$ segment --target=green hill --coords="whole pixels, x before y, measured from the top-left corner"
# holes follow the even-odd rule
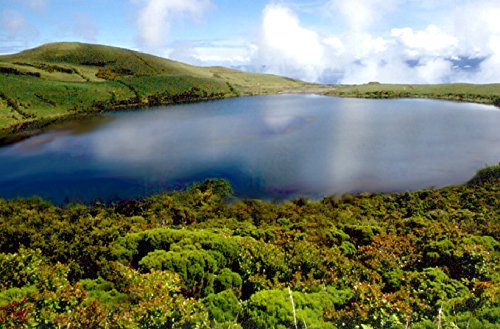
[[[59,119],[91,112],[115,109],[184,102],[246,95],[274,93],[287,89],[300,89],[308,84],[296,80],[272,75],[247,73],[220,67],[197,67],[131,50],[107,46],[76,43],[51,43],[13,55],[0,56],[0,135],[4,137],[21,132],[28,134],[45,125]]]

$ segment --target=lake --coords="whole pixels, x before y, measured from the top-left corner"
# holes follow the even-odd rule
[[[500,162],[500,110],[492,106],[421,99],[398,99],[382,100],[339,98],[312,95],[282,95],[247,97],[113,113],[77,122],[70,122],[18,143],[0,148],[0,196],[6,198],[37,195],[57,203],[73,202],[116,201],[148,196],[159,192],[180,189],[191,183],[211,177],[227,178],[232,184],[237,196],[278,200],[303,196],[317,199],[327,195],[364,192],[389,192],[441,187],[466,182],[477,170]]]

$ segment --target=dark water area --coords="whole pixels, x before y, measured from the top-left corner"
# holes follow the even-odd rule
[[[211,177],[227,178],[232,184],[237,196],[279,200],[301,196],[317,198],[332,194],[403,191],[459,184],[471,178],[477,170],[500,161],[500,111],[492,106],[419,99],[378,100],[338,98],[310,95],[276,95],[248,97],[114,113],[88,120],[68,123],[45,133],[0,149],[0,198],[39,196],[57,203],[102,201],[109,202],[145,197],[160,192],[181,189],[190,184]]]

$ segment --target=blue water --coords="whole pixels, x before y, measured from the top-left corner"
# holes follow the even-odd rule
[[[402,191],[459,184],[471,178],[477,170],[500,162],[500,110],[491,106],[419,99],[385,100],[351,99],[309,95],[276,95],[272,96],[247,97],[114,113],[88,120],[69,123],[18,143],[0,148],[0,196],[7,198],[38,195],[58,203],[72,202],[117,201],[146,196],[163,191],[180,189],[193,182],[210,177],[226,178],[231,182],[238,196],[278,200],[300,196],[316,198],[332,194]]]

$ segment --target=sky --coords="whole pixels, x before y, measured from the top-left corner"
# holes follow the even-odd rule
[[[248,0],[233,1],[229,0],[0,0],[0,54],[13,53],[49,42],[70,41],[104,44],[132,49],[196,65],[220,65],[248,71],[278,74],[313,82],[350,84],[376,81],[386,83],[437,83],[460,82],[485,83],[500,82],[500,0]]]

